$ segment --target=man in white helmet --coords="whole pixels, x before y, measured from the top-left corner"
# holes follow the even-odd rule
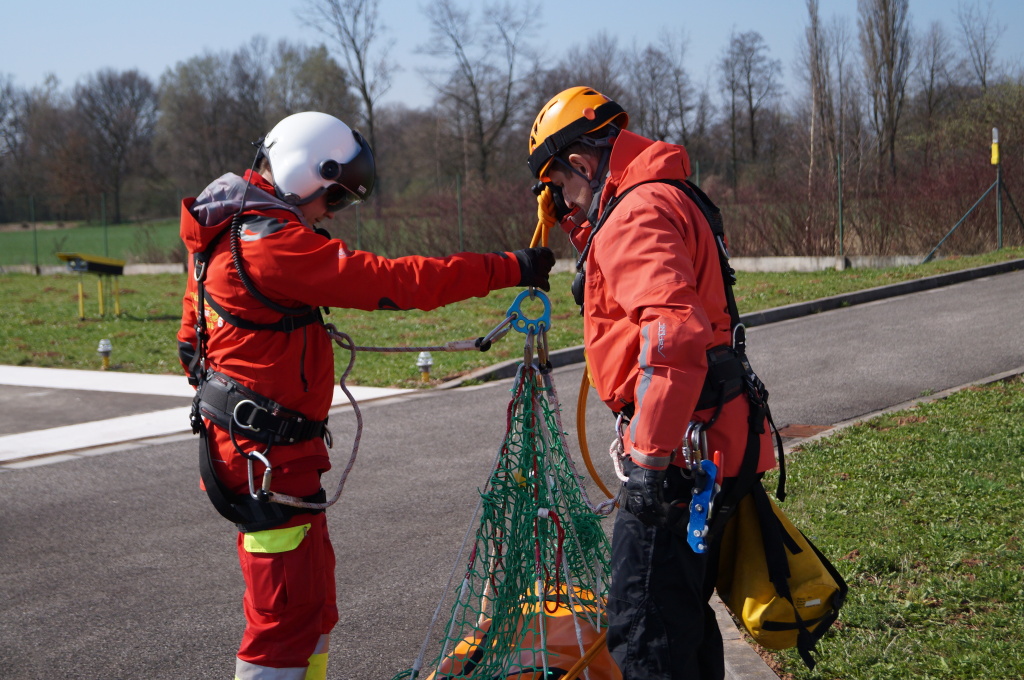
[[[257,170],[220,176],[197,197],[183,201],[180,233],[192,257],[178,340],[180,358],[197,390],[192,427],[201,437],[200,467],[203,485],[217,510],[239,527],[237,549],[246,588],[243,604],[247,623],[236,661],[237,680],[325,679],[329,634],[338,620],[334,576],[335,559],[323,514],[251,497],[249,487],[250,465],[258,481],[263,475],[265,458],[272,467],[272,492],[323,502],[320,475],[331,467],[324,439],[334,383],[333,347],[319,315],[321,306],[371,310],[430,309],[511,286],[536,286],[548,291],[548,275],[555,258],[546,247],[491,254],[462,253],[443,258],[408,257],[388,259],[354,249],[314,228],[316,223],[372,194],[375,169],[372,151],[364,139],[339,119],[324,113],[306,112],[287,116],[270,131],[260,146]]]

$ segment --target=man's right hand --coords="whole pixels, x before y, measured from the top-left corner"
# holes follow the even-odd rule
[[[666,477],[666,470],[657,470],[643,467],[636,465],[629,473],[628,481],[625,483],[626,509],[648,526],[663,526],[667,517],[668,505],[664,499],[664,485]]]

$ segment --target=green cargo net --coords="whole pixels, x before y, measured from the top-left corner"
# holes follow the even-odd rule
[[[604,647],[605,603],[609,578],[609,542],[601,524],[602,515],[612,510],[612,501],[592,507],[567,451],[556,394],[549,372],[528,359],[533,353],[528,335],[526,360],[518,369],[507,414],[507,432],[456,563],[456,567],[414,667],[394,677],[435,680],[518,678],[525,680],[578,677],[599,680],[620,677]],[[454,599],[441,639],[432,642],[434,626],[447,601]],[[436,653],[431,664],[422,665],[432,643]],[[454,585],[456,574],[465,574],[461,584]],[[475,524],[475,538],[470,546],[470,535]]]

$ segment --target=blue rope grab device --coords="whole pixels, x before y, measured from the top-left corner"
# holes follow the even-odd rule
[[[540,291],[528,289],[520,292],[506,312],[513,330],[526,334],[538,334],[551,328],[551,304],[547,295]],[[531,318],[522,311],[522,303],[527,297],[540,300],[545,308],[539,317]]]

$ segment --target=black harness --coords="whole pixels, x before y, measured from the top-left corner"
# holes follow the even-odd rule
[[[779,463],[779,479],[776,495],[780,501],[784,499],[786,475],[783,444],[768,407],[768,390],[752,369],[746,354],[745,328],[741,322],[733,290],[736,281],[735,270],[730,266],[721,211],[699,187],[687,180],[656,179],[635,184],[613,198],[606,207],[592,231],[577,262],[577,274],[572,286],[575,301],[582,306],[585,287],[585,264],[594,237],[623,198],[634,189],[645,184],[662,183],[678,188],[698,207],[710,226],[716,242],[730,321],[733,344],[713,347],[707,351],[708,370],[695,410],[716,409],[704,429],[710,428],[717,420],[725,403],[745,393],[750,403],[747,439],[739,473],[733,482],[718,495],[714,517],[709,523],[707,543],[718,537],[740,501],[748,492],[758,477],[757,468],[760,457],[760,437],[764,432],[764,423],[767,418],[775,440]],[[621,412],[628,418],[632,416],[635,406],[629,403]]]
[[[241,532],[259,531],[279,525],[296,515],[322,512],[270,502],[266,493],[257,491],[256,496],[235,494],[219,480],[214,470],[204,418],[229,432],[236,451],[252,461],[254,456],[242,450],[235,440],[236,432],[267,446],[262,456],[267,456],[274,445],[287,445],[318,438],[331,442],[326,419],[314,421],[246,387],[229,376],[206,368],[206,349],[208,338],[205,310],[206,303],[228,323],[244,330],[290,332],[314,323],[324,323],[319,307],[288,308],[270,300],[257,289],[246,272],[241,258],[240,231],[246,220],[239,212],[228,227],[215,236],[204,251],[193,254],[194,275],[197,284],[196,345],[179,348],[183,358],[188,360],[189,383],[197,388],[190,417],[193,433],[200,435],[200,473],[209,498],[220,514],[237,525]],[[231,255],[235,269],[248,293],[264,305],[283,315],[277,322],[257,323],[227,312],[213,297],[205,287],[208,265],[215,249],[225,232],[229,232]],[[301,500],[324,503],[327,494],[322,490]]]

